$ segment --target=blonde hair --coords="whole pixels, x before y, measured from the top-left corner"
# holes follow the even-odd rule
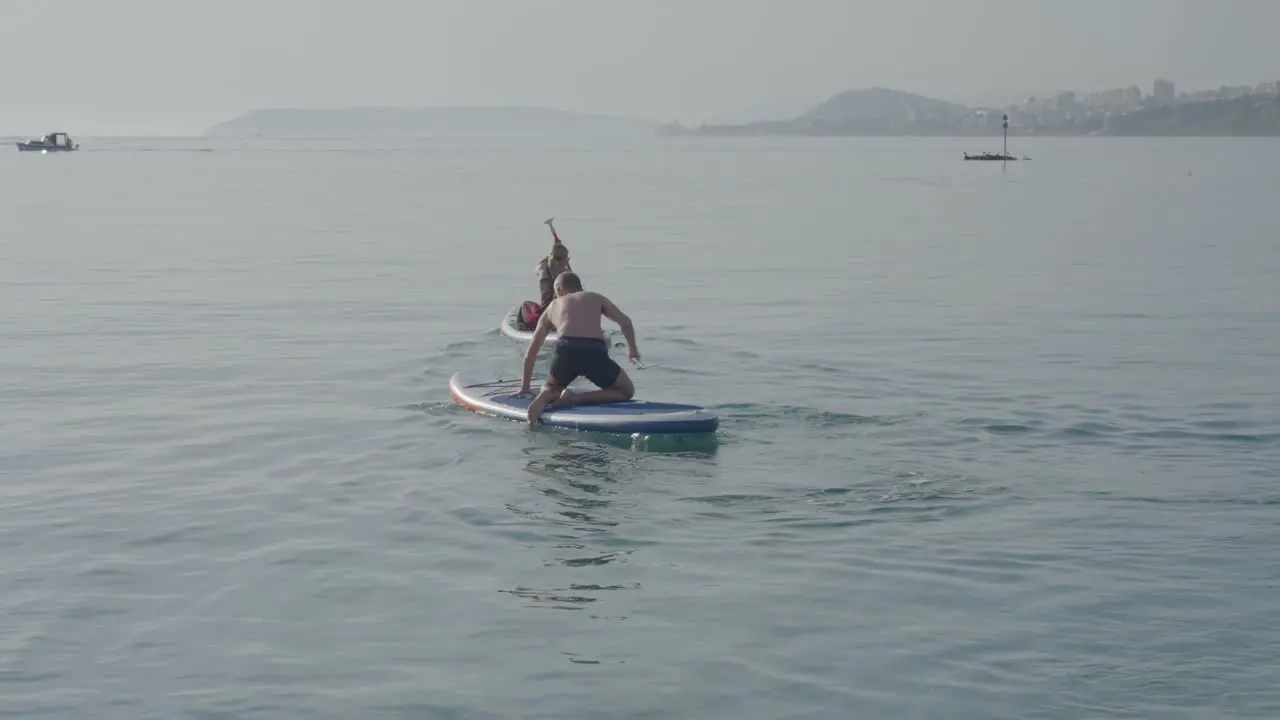
[[[540,277],[551,277],[552,273],[552,264],[557,261],[561,262],[567,266],[569,254],[567,248],[563,245],[558,243],[553,245],[551,251],[546,255],[539,259],[536,265],[536,271]],[[561,272],[568,269],[566,266]]]
[[[566,262],[568,258],[569,254],[567,247],[559,243],[555,243],[552,248],[546,259],[548,266],[554,261]]]

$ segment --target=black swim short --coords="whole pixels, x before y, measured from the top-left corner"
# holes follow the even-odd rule
[[[554,354],[550,372],[553,382],[561,386],[567,386],[579,376],[584,376],[599,388],[604,389],[612,387],[621,372],[621,367],[609,357],[607,344],[603,339],[591,338],[570,337],[558,339],[554,347]]]

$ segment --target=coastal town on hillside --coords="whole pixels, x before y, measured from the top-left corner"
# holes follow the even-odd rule
[[[1002,108],[1009,116],[1010,124],[1032,130],[1069,130],[1091,127],[1106,133],[1117,119],[1143,111],[1201,103],[1223,102],[1253,99],[1263,102],[1274,102],[1280,92],[1280,81],[1259,83],[1255,86],[1222,86],[1217,89],[1178,93],[1174,82],[1162,79],[1155,79],[1150,94],[1144,94],[1137,85],[1086,94],[1079,98],[1074,91],[1065,91],[1046,98],[1029,97],[1023,103]]]
[[[1031,97],[1022,102],[1002,107],[970,106],[886,88],[871,88],[841,92],[793,119],[729,125],[702,124],[691,128],[675,122],[661,128],[662,134],[695,135],[889,136],[893,135],[942,136],[999,134],[1007,117],[1010,132],[1022,135],[1208,136],[1280,136],[1280,80],[1253,85],[1225,86],[1212,90],[1178,93],[1174,82],[1156,78],[1148,94],[1135,85],[1081,95],[1069,90],[1046,97]]]

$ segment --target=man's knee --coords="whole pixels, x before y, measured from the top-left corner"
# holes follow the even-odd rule
[[[634,396],[635,390],[634,385],[625,373],[620,373],[614,384],[614,389],[624,395],[626,399],[630,399]]]

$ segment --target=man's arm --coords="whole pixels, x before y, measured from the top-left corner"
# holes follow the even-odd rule
[[[600,295],[602,314],[617,323],[620,327],[628,344],[630,359],[638,361],[639,356],[634,327],[631,319],[605,296]]]
[[[551,306],[540,315],[532,340],[526,352],[523,363],[521,393],[531,392],[531,380],[534,364],[551,326],[549,318]]]

